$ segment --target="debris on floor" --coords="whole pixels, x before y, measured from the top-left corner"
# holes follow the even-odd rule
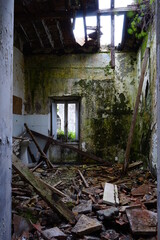
[[[125,176],[121,177],[121,165],[117,164],[111,167],[100,165],[74,165],[55,166],[51,169],[45,169],[42,165],[33,172],[26,167],[22,167],[21,162],[16,163],[13,159],[13,178],[12,182],[13,222],[13,227],[12,240],[39,240],[64,239],[69,240],[82,239],[80,240],[117,239],[123,240],[140,239],[156,239],[157,229],[157,213],[156,206],[157,202],[156,181],[148,171],[141,168],[132,168]],[[105,201],[103,196],[112,197],[113,202]],[[39,182],[43,189],[39,189]],[[49,197],[51,202],[47,201]],[[116,198],[120,200],[117,203]],[[43,195],[41,190],[44,190]]]
[[[141,240],[145,239],[152,240],[156,240],[157,230],[157,195],[156,180],[148,170],[144,170],[142,161],[136,162],[129,165],[127,174],[122,177],[122,164],[117,163],[113,165],[109,164],[104,165],[102,159],[79,150],[75,150],[81,155],[98,161],[98,164],[87,165],[53,165],[46,156],[47,151],[53,139],[47,137],[45,148],[41,150],[34,136],[35,132],[29,130],[26,124],[26,128],[29,133],[32,140],[35,144],[40,154],[39,162],[30,166],[18,158],[20,150],[19,144],[27,138],[23,135],[19,138],[15,138],[13,149],[13,159],[12,164],[13,168],[12,185],[12,213],[13,219],[12,240],[49,240],[60,239],[73,240],[77,239],[82,240],[117,240],[133,240],[131,239]],[[32,155],[31,150],[27,149],[31,157]],[[56,141],[53,144],[61,144]],[[62,148],[66,146],[62,143]]]

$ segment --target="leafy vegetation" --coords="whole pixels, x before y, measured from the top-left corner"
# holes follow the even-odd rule
[[[57,135],[57,139],[64,141],[66,141],[67,139],[65,134],[63,130],[59,129],[58,128]],[[70,141],[71,141],[75,140],[76,136],[76,133],[71,131],[69,132],[68,133],[68,140]]]
[[[130,27],[128,28],[128,32],[130,35],[134,35],[138,40],[143,39],[147,34],[148,29],[151,24],[153,20],[154,14],[154,9],[155,0],[148,0],[144,2],[143,0],[138,0],[138,11],[136,14],[133,12],[132,11],[128,12],[127,16],[131,19],[130,23]]]

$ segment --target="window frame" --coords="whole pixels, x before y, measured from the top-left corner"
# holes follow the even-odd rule
[[[64,133],[66,137],[64,142],[71,143],[79,143],[80,135],[80,97],[54,97],[53,99],[52,97],[51,108],[51,133],[54,139],[57,140],[57,104],[64,104]],[[75,114],[76,114],[75,119],[75,128],[76,136],[75,140],[71,141],[68,138],[68,105],[70,104],[74,104],[76,105],[76,109]]]

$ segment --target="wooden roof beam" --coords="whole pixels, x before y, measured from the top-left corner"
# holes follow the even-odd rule
[[[57,22],[57,27],[59,34],[60,40],[63,47],[64,47],[64,41],[63,34],[61,28],[60,23],[57,19],[56,24]]]
[[[87,33],[86,20],[86,0],[83,0],[83,19],[84,29],[85,43],[87,42]]]
[[[49,41],[52,48],[54,49],[54,42],[52,38],[52,36],[49,29],[48,28],[48,27],[45,22],[46,21],[42,20],[42,24],[43,26]]]
[[[37,28],[33,22],[32,23],[32,24],[38,39],[42,48],[44,48],[44,45],[39,33],[37,29]]]
[[[54,19],[69,18],[73,17],[73,15],[72,11],[53,11],[51,12],[50,12],[46,14],[36,13],[34,16],[26,13],[20,13],[22,14],[15,13],[15,22],[25,22],[30,21],[28,22],[39,20]]]
[[[25,37],[27,42],[29,42],[30,46],[31,48],[32,46],[31,41],[26,32],[24,28],[20,23],[19,25]]]
[[[111,67],[114,68],[115,68],[115,17],[113,12],[111,15]],[[111,0],[111,9],[114,9],[114,0]]]
[[[98,10],[98,14],[107,16],[108,15],[114,14],[115,15],[119,15],[124,14],[130,11],[136,12],[138,10],[138,6],[136,5],[130,5],[126,7],[112,8],[102,10]]]

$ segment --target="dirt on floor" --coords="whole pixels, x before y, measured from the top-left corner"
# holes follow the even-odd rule
[[[74,224],[69,223],[54,210],[50,208],[44,200],[38,195],[34,191],[33,187],[26,183],[14,170],[12,184],[12,214],[13,218],[12,225],[12,240],[35,240],[39,239],[44,240],[64,239],[71,240],[77,239],[90,240],[106,239],[111,240],[121,239],[120,240],[142,239],[155,240],[157,233],[157,195],[156,180],[148,170],[144,170],[141,164],[129,168],[128,173],[124,176],[121,175],[122,164],[117,164],[111,167],[99,165],[74,165],[55,166],[54,169],[39,168],[33,173],[49,185],[53,186],[60,191],[62,200],[70,210],[74,213],[76,221]],[[115,194],[117,194],[117,202],[115,199]],[[115,189],[117,185],[117,192]]]

